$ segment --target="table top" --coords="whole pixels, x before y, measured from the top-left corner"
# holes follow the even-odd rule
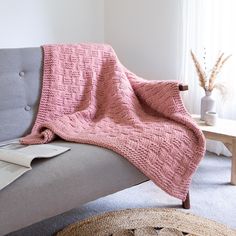
[[[192,117],[196,122],[201,130],[204,132],[204,131],[212,133],[217,134],[225,135],[234,138],[236,138],[236,120],[232,120],[219,118],[218,117],[216,125],[212,126],[207,125],[206,126],[205,121],[200,120],[200,115],[193,114]]]

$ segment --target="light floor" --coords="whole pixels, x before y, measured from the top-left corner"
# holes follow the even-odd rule
[[[200,165],[194,176],[191,186],[190,192],[191,196],[191,208],[189,211],[197,215],[203,216],[225,224],[236,229],[236,186],[229,185],[230,176],[231,160],[227,157],[219,157],[213,154],[208,153]],[[121,209],[147,207],[177,207],[180,209],[180,201],[166,194],[158,188],[150,181],[149,181],[142,184],[116,193],[89,203],[79,208],[33,225],[27,228],[10,235],[13,236],[46,236],[51,235],[60,229],[78,220],[92,215],[101,213],[105,211],[109,211]]]

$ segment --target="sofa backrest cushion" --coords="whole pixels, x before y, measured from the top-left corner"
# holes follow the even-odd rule
[[[35,120],[40,98],[42,77],[42,48],[21,48],[19,49],[0,49],[0,141],[3,141],[18,138],[30,133],[32,127]]]

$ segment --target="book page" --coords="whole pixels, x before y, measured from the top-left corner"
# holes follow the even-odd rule
[[[26,172],[32,168],[29,168],[21,166],[6,162],[2,161],[0,161],[0,190],[7,186],[8,185],[16,179],[22,175]]]
[[[55,156],[56,156],[69,150],[70,148],[53,145],[49,144],[29,145],[28,146],[17,144],[10,144],[0,148],[0,161],[3,161],[23,166],[29,168],[31,165],[32,160],[35,158],[49,158]]]
[[[26,172],[31,170],[31,163],[33,159],[38,158],[49,158],[61,154],[71,149],[67,147],[63,147],[55,145],[47,144],[33,145],[25,146],[27,145],[22,145],[18,143],[7,143],[0,146],[0,190],[4,188]]]
[[[0,161],[4,161],[9,163],[18,165],[23,166],[29,168],[32,160],[34,159],[34,156],[21,153],[16,150],[0,149]]]
[[[0,147],[4,147],[10,145],[20,144],[19,141],[19,139],[14,139],[12,140],[0,142]]]
[[[71,149],[67,147],[57,146],[58,145],[45,144],[40,144],[38,145],[32,145],[26,146],[17,150],[19,152],[28,155],[33,155],[34,157],[47,158],[55,156],[65,152]]]

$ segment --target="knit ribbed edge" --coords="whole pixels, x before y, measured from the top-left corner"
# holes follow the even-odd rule
[[[49,80],[50,80],[47,75],[47,73],[44,68],[47,68],[48,64],[49,64],[47,60],[44,59],[46,58],[50,58],[51,61],[51,49],[50,45],[44,45],[43,47],[42,45],[43,53],[43,59],[42,57],[43,63],[43,74],[42,83],[41,96],[38,111],[34,126],[31,133],[32,134],[36,133],[37,128],[36,124],[40,124],[42,123],[41,116],[43,115],[43,111],[46,110],[48,99],[49,101]]]
[[[173,87],[174,91],[173,96],[174,100],[177,101],[178,107],[178,111],[173,114],[169,118],[172,120],[176,121],[176,122],[184,125],[185,127],[190,129],[195,134],[198,139],[198,144],[195,149],[196,157],[198,156],[197,163],[195,162],[193,167],[194,170],[192,174],[189,179],[188,187],[188,189],[192,179],[192,177],[198,166],[198,164],[204,156],[205,155],[206,145],[206,141],[202,131],[200,129],[196,123],[192,118],[190,114],[185,107],[181,96],[181,92],[179,89],[179,85],[182,83],[175,82],[175,83]],[[179,197],[175,195],[175,197],[179,198],[184,201],[184,199],[185,201],[187,196],[188,190],[186,190],[184,196]],[[168,190],[164,190],[167,192],[171,195],[173,196]],[[182,117],[184,113],[185,117]]]

